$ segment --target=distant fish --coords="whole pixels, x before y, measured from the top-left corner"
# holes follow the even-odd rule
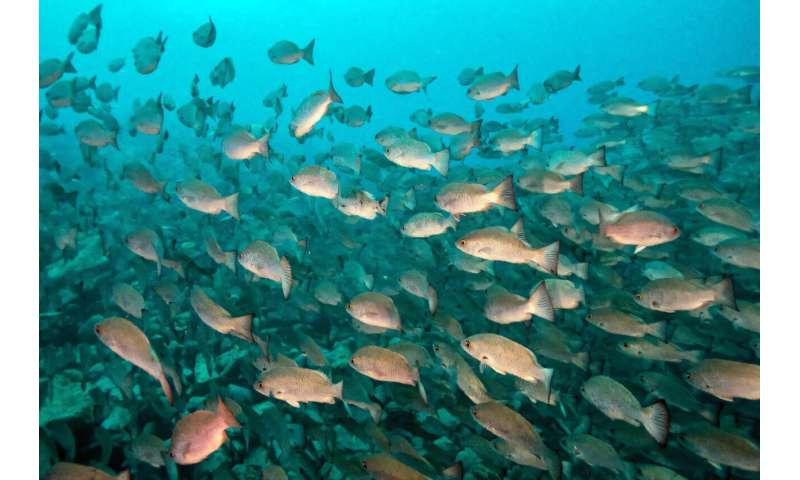
[[[475,79],[484,75],[484,68],[480,67],[476,69],[470,68],[469,67],[463,69],[459,74],[457,78],[460,85],[465,86],[471,85],[475,80]]]
[[[110,475],[94,467],[78,464],[66,462],[58,462],[44,476],[44,480],[131,480],[130,472],[126,469],[117,475]]]
[[[278,41],[268,50],[268,54],[272,62],[278,64],[292,64],[296,63],[302,59],[314,66],[313,51],[316,42],[313,38],[306,47],[301,50],[295,43],[286,40]]]
[[[46,88],[61,78],[64,73],[76,73],[77,71],[71,62],[74,53],[70,52],[63,61],[58,59],[49,59],[44,61],[39,64],[39,88]]]
[[[239,428],[240,424],[220,397],[217,402],[216,411],[198,410],[181,418],[174,427],[169,455],[178,465],[190,465],[200,463],[217,450],[228,440],[225,430],[229,428]]]
[[[223,88],[235,79],[235,70],[232,59],[229,57],[225,57],[216,65],[210,74],[210,78],[211,84]]]
[[[169,403],[173,404],[173,397],[171,389],[158,356],[154,352],[146,335],[133,323],[125,319],[117,317],[108,317],[94,327],[95,333],[102,343],[122,358],[145,371],[159,382]]]
[[[181,202],[188,207],[197,211],[212,215],[217,215],[224,211],[231,215],[234,219],[239,219],[238,205],[239,193],[235,193],[226,197],[222,197],[214,187],[199,180],[190,180],[181,182],[176,185],[176,193]]]
[[[505,95],[509,90],[514,89],[519,90],[518,72],[518,68],[516,65],[508,77],[501,72],[495,72],[478,76],[467,90],[467,96],[473,100],[484,101],[493,99],[497,97]]]
[[[572,72],[565,70],[560,70],[550,75],[543,83],[546,90],[550,95],[567,88],[575,81],[581,81],[580,74],[580,64]]]
[[[279,283],[282,290],[284,299],[289,297],[292,287],[293,281],[291,265],[286,257],[279,257],[277,250],[269,244],[260,240],[256,240],[251,243],[239,254],[238,259],[240,265],[245,269],[260,278],[264,278]]]
[[[156,38],[149,37],[145,37],[140,40],[132,50],[134,57],[134,64],[138,73],[143,74],[149,74],[156,70],[159,64],[160,60],[165,48],[167,37],[162,37],[162,32],[159,32]]]
[[[437,78],[436,76],[431,76],[423,78],[416,72],[408,70],[401,70],[386,78],[385,84],[392,92],[400,94],[408,94],[420,91],[427,92],[427,86]]]
[[[249,314],[237,317],[233,317],[228,311],[217,304],[208,296],[202,288],[195,286],[192,290],[190,298],[190,302],[193,309],[200,319],[207,325],[218,332],[224,334],[229,334],[240,338],[248,342],[253,343],[252,323],[253,315]]]
[[[235,128],[225,136],[222,143],[223,151],[227,157],[233,160],[247,160],[251,159],[257,155],[268,158],[269,154],[269,147],[268,143],[270,136],[269,132],[259,138],[255,138],[247,129],[241,128]]]
[[[112,73],[116,73],[120,71],[124,66],[126,62],[125,57],[118,57],[111,60],[108,64],[108,70]]]
[[[359,87],[366,83],[368,85],[372,86],[375,72],[375,68],[365,71],[357,67],[350,67],[345,73],[344,77],[347,84],[353,87]]]
[[[212,46],[216,39],[216,34],[217,34],[215,25],[210,16],[208,22],[201,25],[194,31],[192,37],[195,44],[203,48],[208,48]]]

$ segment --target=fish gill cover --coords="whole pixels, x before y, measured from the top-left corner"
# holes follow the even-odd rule
[[[40,477],[55,479],[114,478],[283,478],[654,479],[759,478],[759,13],[756,1],[476,2],[59,2],[46,0],[40,6],[40,465]]]

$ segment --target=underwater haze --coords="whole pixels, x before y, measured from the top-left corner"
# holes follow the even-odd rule
[[[758,478],[760,467],[760,174],[759,3],[751,1],[412,1],[60,2],[39,2],[39,281],[40,310],[39,477],[50,479],[345,479],[659,479]]]

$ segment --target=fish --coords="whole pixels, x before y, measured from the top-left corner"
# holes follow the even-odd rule
[[[332,81],[332,73],[329,71],[329,85],[327,91],[323,90],[316,91],[303,100],[294,112],[289,128],[291,135],[298,139],[308,134],[327,112],[329,107],[333,103],[343,103],[342,99],[334,88]]]
[[[285,256],[280,257],[275,248],[271,245],[261,240],[255,240],[239,253],[238,258],[238,263],[246,270],[252,273],[259,278],[264,278],[279,283],[281,287],[284,299],[289,298],[293,284],[292,269],[291,264]]]
[[[346,304],[345,308],[348,314],[361,323],[370,326],[385,329],[398,330],[402,330],[402,322],[399,312],[391,298],[379,292],[362,292],[354,297]]]
[[[201,287],[196,286],[191,290],[190,301],[192,308],[204,324],[223,334],[229,334],[240,338],[253,344],[254,340],[252,329],[253,314],[247,314],[242,316],[234,317],[226,310],[212,300]]]
[[[375,69],[373,68],[365,71],[357,67],[351,67],[345,72],[344,79],[347,84],[352,87],[359,87],[365,84],[372,86],[374,81]]]
[[[104,125],[92,119],[81,121],[75,128],[75,133],[81,143],[89,146],[101,148],[110,145],[119,151],[119,146],[117,142],[117,132],[112,130],[107,129]]]
[[[481,77],[484,73],[483,67],[479,67],[476,69],[468,67],[462,70],[459,74],[457,78],[460,85],[465,86],[469,86],[474,82],[476,78]]]
[[[94,467],[68,462],[59,462],[50,469],[44,477],[47,480],[130,480],[131,476],[129,470],[124,470],[117,475],[110,475]]]
[[[385,83],[388,89],[393,92],[399,94],[404,95],[422,91],[427,93],[427,88],[429,84],[436,80],[436,76],[421,77],[418,73],[410,70],[400,70],[386,78]]]
[[[525,174],[517,179],[517,185],[528,192],[552,195],[570,191],[580,196],[583,196],[583,174],[579,174],[567,179],[563,175],[540,168],[533,168],[525,171]]]
[[[178,465],[193,465],[201,462],[221,447],[228,439],[225,430],[229,428],[237,428],[241,426],[231,411],[219,397],[217,401],[216,411],[202,410],[197,410],[181,418],[175,425],[172,435],[169,455]]]
[[[512,89],[519,90],[518,71],[518,65],[513,68],[510,74],[506,76],[501,72],[495,72],[478,76],[470,86],[467,91],[467,96],[472,99],[478,101],[486,101],[505,95]]]
[[[150,37],[145,37],[140,40],[132,50],[134,57],[134,65],[138,73],[145,75],[150,74],[156,70],[160,62],[162,54],[165,50],[165,45],[168,37],[162,36],[162,32],[159,32],[156,38]]]
[[[666,335],[667,323],[662,321],[647,323],[639,317],[630,313],[610,307],[603,307],[601,308],[592,308],[586,315],[586,321],[608,333],[630,337],[639,338],[649,335],[661,340],[665,339]]]
[[[435,202],[438,207],[454,216],[460,216],[467,213],[485,212],[496,205],[512,210],[517,210],[517,204],[513,181],[513,176],[510,175],[490,190],[486,187],[480,184],[453,182],[447,184],[436,194]]]
[[[217,34],[216,27],[210,16],[209,15],[208,21],[197,28],[192,35],[193,42],[197,45],[203,48],[209,48],[215,43]]]
[[[592,167],[602,167],[607,166],[606,157],[606,147],[602,146],[591,154],[586,154],[579,150],[559,150],[550,154],[546,163],[545,168],[550,171],[566,176],[572,176],[582,174]]]
[[[391,479],[404,480],[426,480],[431,477],[426,476],[409,466],[401,462],[391,455],[387,453],[377,453],[364,458],[361,462],[361,468],[377,480],[387,480]]]
[[[549,321],[554,321],[554,308],[549,294],[544,282],[540,282],[537,286],[532,289],[528,299],[510,292],[498,285],[493,285],[487,292],[487,299],[484,308],[484,314],[489,320],[501,324],[506,324],[529,321],[533,315]]]
[[[225,57],[213,68],[210,74],[210,80],[211,84],[223,88],[235,79],[235,70],[233,62],[230,57]]]
[[[57,81],[66,73],[77,73],[77,71],[72,63],[72,59],[75,54],[71,52],[62,60],[56,59],[54,58],[45,60],[39,64],[39,89],[48,87]]]
[[[462,349],[471,356],[479,361],[482,372],[487,366],[501,375],[509,374],[526,381],[533,383],[542,382],[549,387],[553,374],[553,369],[542,367],[538,362],[536,356],[531,350],[516,342],[500,335],[488,333],[483,333],[470,336],[460,342]]]
[[[181,202],[189,208],[197,211],[211,215],[217,215],[224,211],[237,220],[239,220],[239,213],[238,208],[239,194],[238,192],[225,197],[221,196],[217,190],[212,186],[199,180],[193,179],[178,183],[175,189],[177,195]]]
[[[434,315],[436,312],[438,304],[438,295],[435,289],[429,283],[425,274],[417,270],[410,270],[401,274],[399,281],[399,285],[407,292],[415,296],[422,298],[426,300],[431,314]]]
[[[232,160],[249,160],[259,155],[265,158],[269,158],[269,147],[268,142],[270,138],[270,133],[267,133],[258,138],[254,137],[247,129],[233,129],[223,140],[222,147],[226,157]]]
[[[736,309],[736,299],[734,295],[733,284],[731,278],[724,278],[716,283],[707,282],[703,283],[696,279],[663,278],[650,281],[634,296],[636,302],[644,308],[667,313],[672,313],[678,311],[692,311],[712,305],[724,305]]]
[[[580,72],[580,64],[573,71],[563,70],[556,71],[545,79],[543,83],[545,90],[551,95],[567,88],[575,81],[581,81]]]
[[[635,211],[626,211],[609,219],[605,218],[602,211],[598,209],[600,233],[618,244],[635,246],[634,254],[639,253],[646,248],[664,244],[676,240],[680,235],[680,229],[669,219],[665,216],[656,212],[639,210]]]
[[[99,340],[111,350],[125,360],[145,371],[159,382],[169,404],[173,404],[173,397],[172,390],[166,377],[160,360],[152,348],[149,339],[135,324],[123,318],[117,317],[108,317],[94,326],[95,333]]]
[[[756,472],[760,471],[760,452],[758,447],[750,440],[737,434],[719,429],[709,425],[705,425],[690,430],[680,435],[681,443],[686,445],[688,449],[715,466],[728,466],[747,471]]]
[[[428,238],[446,233],[450,229],[456,230],[458,219],[454,216],[447,217],[437,212],[419,212],[410,217],[402,227],[401,231],[404,236],[415,238]]]
[[[623,421],[634,426],[643,426],[652,437],[662,446],[666,445],[667,439],[670,429],[670,414],[666,404],[663,400],[659,400],[647,407],[642,407],[640,403],[625,386],[614,379],[604,375],[595,375],[585,382],[580,388],[581,395],[610,419]]]
[[[312,39],[307,46],[301,49],[293,42],[286,40],[282,40],[275,43],[268,51],[269,58],[274,63],[284,65],[298,63],[301,59],[314,66],[313,50],[315,45],[315,39]]]
[[[111,296],[114,303],[121,309],[135,318],[140,319],[142,318],[142,312],[145,307],[145,301],[141,294],[133,287],[129,284],[125,283],[115,283],[112,287],[112,292]]]
[[[421,382],[419,369],[411,366],[406,358],[401,354],[385,348],[371,345],[367,345],[356,350],[349,360],[349,365],[358,372],[376,381],[389,382],[417,386],[422,400],[427,403],[427,397],[426,392]]]
[[[750,400],[760,400],[760,369],[759,365],[723,359],[708,358],[703,360],[686,372],[685,379],[692,386],[725,401],[732,402],[736,397]]]
[[[315,402],[333,404],[336,399],[342,399],[342,392],[343,382],[333,383],[321,372],[310,369],[295,367],[274,367],[262,374],[254,385],[254,389],[263,395],[270,396],[283,401],[298,409],[301,403]]]
[[[533,268],[541,269],[550,274],[557,274],[559,251],[559,240],[540,248],[532,248],[524,239],[522,219],[520,218],[510,230],[500,227],[488,227],[472,231],[455,242],[456,247],[462,252],[485,260],[500,261],[516,264],[527,264]]]
[[[339,193],[339,185],[337,177],[334,172],[323,167],[313,165],[309,165],[299,170],[291,177],[290,182],[293,187],[305,194],[314,197],[319,197],[333,200],[337,198]]]
[[[449,163],[450,157],[448,148],[437,152],[433,152],[428,144],[410,137],[405,137],[399,139],[384,148],[384,155],[391,162],[401,167],[417,169],[427,171],[433,169],[446,178],[449,168]]]
[[[131,448],[133,455],[138,460],[147,463],[153,467],[158,468],[165,466],[165,457],[168,451],[167,447],[162,439],[152,434],[143,432],[136,437],[132,443]]]

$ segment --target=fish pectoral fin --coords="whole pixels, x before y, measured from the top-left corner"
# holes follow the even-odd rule
[[[648,246],[638,245],[637,245],[634,250],[634,255],[639,253],[644,250]]]
[[[300,407],[300,403],[296,400],[286,399],[283,400],[290,405],[295,408],[299,408]]]

